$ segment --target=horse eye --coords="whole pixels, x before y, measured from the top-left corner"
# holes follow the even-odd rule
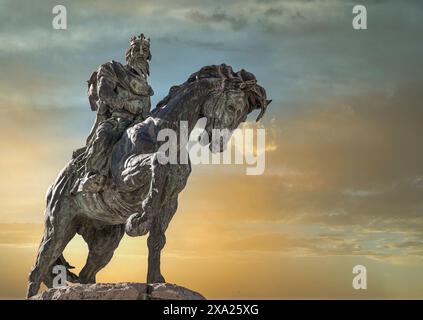
[[[235,107],[233,105],[229,105],[228,108],[229,111],[234,112],[236,111]]]

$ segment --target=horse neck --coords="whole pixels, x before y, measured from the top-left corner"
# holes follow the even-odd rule
[[[185,126],[187,124],[189,133],[191,132],[197,122],[199,118],[201,108],[204,102],[207,97],[204,90],[198,90],[195,86],[192,90],[197,90],[194,94],[188,92],[183,94],[182,96],[171,100],[164,106],[157,110],[153,111],[153,116],[160,119],[165,121],[168,125],[168,127],[174,130],[179,130],[183,121]]]

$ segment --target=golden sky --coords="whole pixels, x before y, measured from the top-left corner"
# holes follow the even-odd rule
[[[187,1],[177,6],[171,1],[140,2],[126,1],[104,1],[89,5],[82,1],[64,1],[70,15],[69,29],[61,33],[51,30],[51,1],[36,7],[28,2],[4,1],[0,16],[0,59],[2,66],[0,87],[0,298],[24,298],[28,271],[34,261],[41,236],[46,189],[69,159],[73,149],[81,146],[94,118],[89,110],[85,94],[85,81],[98,65],[111,59],[122,61],[129,37],[144,30],[152,39],[151,83],[155,91],[154,103],[163,97],[170,86],[181,82],[203,65],[224,62],[253,72],[273,100],[262,124],[266,129],[266,170],[262,176],[246,176],[244,166],[195,166],[186,188],[180,196],[179,208],[167,232],[167,243],[162,256],[163,273],[167,280],[197,291],[210,298],[423,298],[423,151],[421,141],[423,131],[421,41],[416,40],[422,29],[421,2],[411,1],[399,10],[397,1],[373,2],[368,9],[372,15],[367,32],[355,33],[351,28],[351,7],[349,1],[243,1],[242,10],[236,3]],[[98,274],[98,282],[146,281],[146,238],[124,238],[110,264]],[[86,244],[77,236],[65,251],[66,258],[80,271],[87,254]],[[368,291],[352,289],[352,267],[358,264],[366,265],[368,272]]]

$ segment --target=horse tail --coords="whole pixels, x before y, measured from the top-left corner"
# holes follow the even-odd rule
[[[62,170],[57,177],[54,183],[50,185],[47,191],[46,196],[46,212],[50,211],[53,208],[60,205],[60,202],[64,199],[63,196],[66,193],[70,193],[72,185],[75,180],[75,175],[74,171],[72,167],[73,160],[71,160]]]

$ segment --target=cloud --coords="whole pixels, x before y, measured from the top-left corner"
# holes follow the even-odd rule
[[[163,36],[154,40],[161,42],[171,45],[185,45],[191,47],[205,48],[206,49],[220,51],[225,51],[229,50],[238,51],[240,50],[234,47],[232,48],[225,43],[221,41],[209,41],[189,39],[185,39],[177,36]]]
[[[30,248],[38,246],[42,235],[41,229],[41,225],[29,224],[10,224],[0,223],[0,246],[19,247],[23,248],[26,247]]]
[[[247,19],[244,16],[240,15],[237,16],[228,14],[228,13],[221,9],[217,8],[210,14],[205,13],[197,10],[192,10],[187,13],[186,16],[191,21],[202,24],[208,24],[219,25],[222,23],[227,23],[231,26],[234,31],[239,30],[245,27],[247,23]]]
[[[271,8],[273,7],[269,8],[264,11],[264,15],[267,16],[280,16],[284,14],[284,10],[281,8]]]

